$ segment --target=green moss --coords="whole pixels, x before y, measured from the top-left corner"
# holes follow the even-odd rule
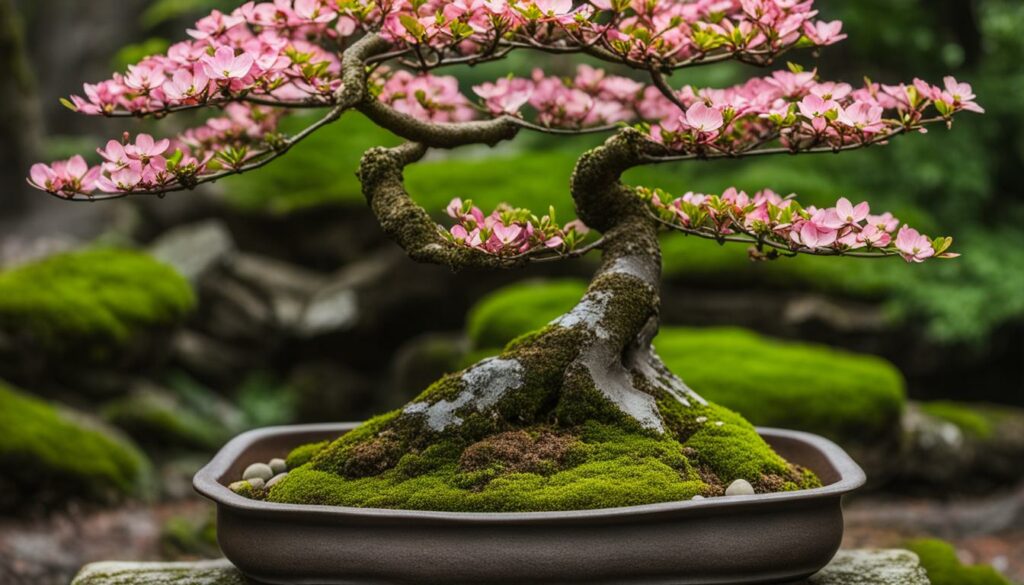
[[[464,471],[459,468],[460,447],[450,442],[439,442],[423,452],[405,454],[395,468],[376,476],[353,479],[347,479],[308,465],[292,471],[287,478],[272,489],[269,496],[270,501],[368,507],[454,511],[499,512],[587,509],[635,505],[687,499],[706,491],[708,487],[689,464],[678,442],[668,438],[633,433],[608,425],[592,422],[577,429],[579,442],[568,459],[574,463],[571,467],[546,473],[517,473],[503,474],[493,471]]]
[[[818,433],[840,441],[862,442],[893,431],[897,425],[905,400],[903,379],[894,366],[879,358],[836,350],[822,346],[782,342],[739,329],[702,329],[664,328],[655,341],[655,346],[668,367],[705,398],[741,413],[756,425],[794,428]]]
[[[881,359],[814,345],[782,342],[739,329],[728,328],[698,329],[664,327],[654,343],[668,367],[708,400],[739,412],[757,425],[795,428],[818,433],[845,442],[863,441],[894,430],[905,403],[903,378],[892,365]],[[582,281],[568,280],[550,283],[538,282],[512,286],[493,293],[471,310],[468,321],[471,338],[480,349],[472,358],[498,353],[492,349],[542,326],[571,308],[581,297],[586,286]]]
[[[920,404],[920,408],[925,413],[954,424],[964,432],[977,438],[986,439],[991,437],[995,431],[995,422],[983,408],[971,406],[967,404],[948,401],[935,401]]]
[[[189,284],[173,269],[140,252],[102,248],[59,255],[0,274],[0,329],[19,340],[24,346],[49,352],[104,357],[123,347],[144,329],[174,325],[194,307],[195,299]]]
[[[922,539],[909,542],[907,548],[915,553],[920,557],[922,565],[927,572],[932,585],[1012,585],[1010,581],[993,568],[988,566],[971,566],[963,565],[957,557],[955,548],[950,544],[944,541],[933,539]]]
[[[48,506],[61,504],[64,500],[105,501],[140,492],[148,467],[146,460],[137,449],[98,430],[85,426],[63,414],[47,403],[22,394],[0,382],[0,455],[0,466],[5,470],[0,476],[0,508],[30,505]],[[20,495],[29,495],[31,502],[8,501],[8,497]]]
[[[294,469],[303,465],[310,461],[318,453],[324,448],[328,446],[329,440],[316,443],[308,444],[300,446],[292,450],[286,457],[286,464],[289,469]]]

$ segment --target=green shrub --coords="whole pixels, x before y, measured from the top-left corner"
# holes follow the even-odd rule
[[[58,505],[66,500],[105,501],[139,493],[148,467],[145,459],[135,447],[77,421],[45,402],[25,395],[0,382],[0,465],[4,470],[0,477],[0,509]],[[23,501],[14,500],[20,497],[27,499]]]
[[[905,401],[902,377],[892,365],[879,358],[846,352],[815,345],[782,342],[739,329],[728,328],[700,329],[664,327],[655,341],[655,346],[668,366],[700,394],[711,401],[741,413],[755,424],[802,429],[849,442],[863,441],[896,428]],[[516,284],[491,294],[470,311],[467,328],[475,346],[481,350],[473,356],[498,353],[498,349],[519,335],[538,329],[569,309],[581,298],[586,286],[581,280]]]
[[[1010,581],[993,568],[989,566],[971,566],[963,565],[957,557],[955,548],[947,542],[935,539],[920,539],[909,542],[907,548],[915,553],[920,557],[922,565],[927,572],[932,585],[1012,585]]]
[[[145,328],[167,327],[177,323],[193,308],[195,301],[191,286],[173,269],[140,252],[103,248],[62,254],[0,274],[0,329],[26,347],[54,353],[73,353],[78,356],[103,357],[124,346]]]

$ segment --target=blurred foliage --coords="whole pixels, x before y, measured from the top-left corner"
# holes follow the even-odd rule
[[[1013,585],[1010,581],[993,568],[989,566],[977,565],[964,565],[957,556],[956,550],[952,544],[938,539],[919,539],[908,543],[907,548],[918,555],[932,585]]]
[[[905,400],[903,378],[893,365],[883,359],[835,350],[822,346],[782,342],[737,328],[698,329],[663,327],[654,343],[665,364],[705,398],[742,414],[754,424],[799,429],[818,433],[848,443],[863,442],[897,428]],[[478,356],[492,355],[514,338],[540,328],[572,308],[585,293],[586,283],[577,279],[520,283],[497,291],[482,300],[471,310],[467,319],[467,330]]]
[[[990,438],[994,431],[993,422],[986,414],[978,410],[975,405],[971,405],[948,401],[934,401],[921,404],[920,408],[925,413],[953,424],[967,434],[980,439]]]
[[[0,329],[26,347],[54,353],[65,353],[100,359],[109,357],[140,333],[147,329],[174,326],[194,307],[195,299],[189,283],[173,269],[140,252],[109,248],[97,248],[53,256],[44,260],[0,273]]]
[[[136,448],[56,408],[48,403],[22,394],[0,381],[0,456],[0,466],[5,470],[0,480],[0,510],[11,504],[6,498],[30,493],[38,506],[51,506],[60,504],[67,500],[102,501],[139,493],[148,472],[148,463]]]

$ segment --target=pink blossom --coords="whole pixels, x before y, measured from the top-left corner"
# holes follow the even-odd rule
[[[124,151],[128,158],[141,161],[145,163],[152,158],[164,154],[168,149],[170,145],[170,141],[166,139],[155,141],[153,137],[147,134],[139,134],[134,144],[130,144],[124,147]]]
[[[49,166],[42,164],[36,164],[31,167],[30,172],[29,184],[37,188],[51,193],[64,195],[69,197],[80,193],[89,194],[96,190],[97,181],[101,173],[100,167],[89,167],[83,157],[77,155],[66,161],[58,161]]]
[[[841,33],[843,25],[842,21],[837,21],[827,22],[820,21],[813,23],[807,21],[804,25],[804,33],[817,45],[825,46],[834,44],[847,38],[847,35]]]
[[[900,251],[903,258],[909,262],[919,263],[934,256],[935,252],[931,242],[927,237],[922,235],[916,230],[905,225],[899,232],[895,242],[896,248]]]
[[[890,233],[894,232],[899,226],[899,220],[894,217],[892,213],[886,212],[880,215],[869,215],[867,218],[868,225],[874,226],[878,229]]]
[[[836,207],[836,212],[840,220],[848,225],[857,224],[864,220],[868,217],[871,208],[867,202],[862,202],[855,206],[845,197],[838,200]]]
[[[686,121],[689,126],[702,132],[713,132],[721,128],[724,124],[724,120],[722,112],[715,108],[709,107],[702,102],[698,102],[689,107],[686,113]]]
[[[970,84],[958,82],[953,76],[948,76],[944,78],[945,91],[942,95],[942,98],[947,100],[953,105],[972,112],[981,113],[985,113],[984,109],[974,101],[976,97]]]
[[[227,46],[222,46],[216,50],[213,56],[205,56],[202,60],[206,76],[214,80],[225,81],[243,79],[250,73],[255,61],[254,57],[246,51],[236,57],[235,50]]]

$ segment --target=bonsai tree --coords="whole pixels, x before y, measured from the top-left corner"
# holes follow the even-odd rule
[[[830,208],[803,207],[795,197],[772,192],[670,195],[656,188],[624,185],[622,173],[641,165],[789,154],[833,153],[882,145],[901,134],[924,133],[931,124],[949,125],[961,110],[981,112],[969,85],[948,77],[940,87],[921,80],[895,86],[831,82],[792,64],[728,89],[677,88],[670,78],[681,70],[731,60],[769,68],[792,49],[819,49],[844,39],[841,23],[820,21],[813,0],[380,0],[279,0],[247,3],[229,14],[214,12],[189,31],[189,38],[64,102],[71,110],[103,117],[160,117],[189,110],[220,110],[224,113],[172,139],[126,135],[99,148],[102,164],[90,167],[82,157],[31,168],[31,185],[72,202],[166,195],[268,165],[322,127],[356,111],[408,142],[365,152],[358,173],[366,198],[383,230],[414,259],[455,269],[506,269],[579,257],[600,250],[603,260],[577,306],[541,330],[512,341],[501,354],[440,379],[402,409],[380,416],[334,442],[300,448],[288,457],[289,474],[266,488],[260,481],[236,487],[250,496],[284,502],[444,510],[497,511],[596,508],[736,493],[789,490],[818,485],[813,474],[779,458],[742,417],[704,400],[661,362],[650,345],[659,328],[660,231],[748,245],[755,261],[802,254],[872,258],[900,257],[909,262],[952,257],[950,238],[929,238],[891,216],[841,198]],[[560,224],[553,209],[542,215],[505,205],[487,215],[468,201],[454,199],[446,211],[454,224],[443,228],[407,193],[402,172],[432,150],[509,141],[525,131],[561,136],[608,132],[605,143],[582,154],[568,183],[579,220]],[[507,76],[463,92],[455,78],[440,74],[445,68],[501,60],[514,51],[580,56],[609,70],[581,64],[573,77],[552,76],[539,69],[526,78]],[[312,108],[325,112],[295,136],[276,129],[283,116]]]

